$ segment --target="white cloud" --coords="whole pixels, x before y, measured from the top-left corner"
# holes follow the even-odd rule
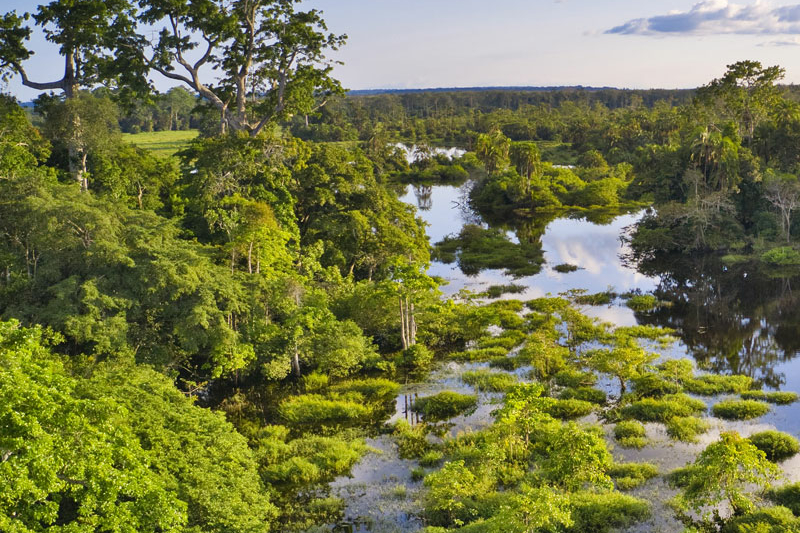
[[[630,20],[605,32],[609,34],[638,35],[705,35],[728,34],[771,35],[800,35],[800,4],[778,7],[759,1],[753,4],[739,4],[723,0],[705,0],[696,4],[687,12],[674,11],[664,15]]]

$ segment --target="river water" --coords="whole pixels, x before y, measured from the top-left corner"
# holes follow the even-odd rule
[[[511,242],[538,236],[546,262],[538,274],[516,279],[499,270],[485,270],[468,277],[456,264],[432,263],[429,273],[448,281],[442,291],[449,297],[465,288],[478,293],[493,285],[514,283],[526,287],[523,293],[502,296],[524,300],[576,289],[594,293],[612,289],[619,294],[631,291],[652,292],[670,304],[651,313],[636,314],[619,299],[607,306],[586,306],[584,313],[617,325],[651,324],[674,328],[679,341],[661,353],[664,358],[690,357],[701,370],[725,374],[745,373],[759,380],[766,390],[800,390],[800,278],[776,273],[761,273],[749,266],[728,267],[713,259],[677,258],[669,264],[634,264],[622,237],[642,212],[603,216],[601,222],[575,216],[533,222],[520,220],[504,228]],[[417,462],[399,459],[389,436],[367,439],[376,452],[365,457],[353,470],[352,477],[337,479],[331,487],[347,501],[346,518],[351,524],[342,531],[380,533],[417,531],[424,526],[415,514],[420,508],[421,483],[412,481],[410,472]],[[735,430],[746,436],[767,429],[779,429],[800,438],[800,403],[786,406],[773,406],[769,414],[751,422],[728,422],[708,416],[713,428],[696,444],[677,443],[668,438],[661,424],[645,424],[651,443],[642,450],[615,449],[609,427],[605,427],[615,460],[654,462],[663,474],[692,460],[723,431]],[[469,183],[461,186],[409,186],[401,199],[417,207],[432,243],[459,232],[464,224],[487,223],[466,207]],[[434,370],[424,383],[408,384],[397,399],[397,411],[390,423],[407,415],[405,407],[410,397],[448,390],[469,393],[475,392],[459,380],[460,373],[486,364],[450,362]],[[674,520],[665,502],[675,494],[659,477],[630,493],[653,502],[653,518],[626,531],[632,532],[679,532],[684,528]],[[479,394],[480,406],[472,415],[453,418],[453,432],[476,430],[491,424],[497,394]],[[800,481],[800,455],[781,464],[787,481]],[[552,267],[566,262],[580,267],[576,272],[559,273]],[[600,385],[613,393],[615,385],[602,379]],[[702,398],[710,407],[723,397]],[[586,421],[597,421],[593,414]]]

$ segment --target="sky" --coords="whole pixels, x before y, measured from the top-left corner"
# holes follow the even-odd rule
[[[563,85],[608,86],[624,88],[692,88],[723,75],[726,65],[745,59],[757,60],[766,65],[780,65],[786,69],[786,82],[800,83],[800,0],[536,0],[304,0],[304,6],[322,9],[331,32],[348,35],[347,45],[331,56],[345,64],[335,69],[335,76],[349,89],[503,86],[559,86]],[[56,49],[37,34],[30,44],[37,54],[26,63],[30,78],[41,82],[56,77],[61,66]],[[30,0],[0,0],[3,10],[28,11],[36,3]],[[22,87],[17,79],[6,88],[22,101],[34,98],[38,92]],[[154,74],[153,79],[159,89],[167,89],[172,83]]]

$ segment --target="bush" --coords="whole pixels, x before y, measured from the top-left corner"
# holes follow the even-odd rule
[[[761,260],[766,263],[778,266],[791,266],[800,265],[800,253],[792,248],[787,246],[775,248],[766,252],[761,255]]]
[[[708,396],[726,393],[741,393],[750,389],[753,384],[753,379],[748,376],[740,375],[720,375],[708,374],[684,381],[684,387],[687,391],[695,394]]]
[[[418,369],[426,368],[433,360],[433,352],[424,345],[420,344],[414,344],[402,352],[402,357],[403,365],[407,367],[407,368]]]
[[[446,420],[455,416],[469,413],[475,410],[477,406],[477,397],[475,396],[461,394],[451,391],[445,391],[431,396],[419,398],[414,402],[413,410],[422,414],[425,419],[431,421],[439,421]]]
[[[369,419],[373,412],[361,402],[351,399],[331,399],[315,394],[308,394],[291,397],[280,404],[278,410],[280,417],[292,426],[316,426],[331,427],[346,426],[362,424]]]
[[[573,526],[566,530],[571,533],[604,533],[614,528],[625,528],[650,516],[650,504],[646,501],[623,494],[612,492],[601,493],[587,492],[579,492],[571,495]]]
[[[755,447],[764,452],[769,460],[775,462],[779,462],[789,458],[800,452],[800,444],[797,439],[787,433],[776,431],[765,431],[751,435],[748,439]]]
[[[771,501],[776,504],[789,508],[795,515],[800,515],[800,483],[794,483],[768,490],[765,495]]]
[[[496,336],[484,337],[478,340],[477,347],[479,349],[503,348],[508,351],[509,351],[523,343],[526,337],[525,333],[517,330],[508,330]]]
[[[695,468],[692,464],[688,466],[680,467],[670,472],[666,477],[666,479],[669,485],[674,488],[683,488],[687,487],[695,473]]]
[[[319,392],[327,388],[329,384],[329,376],[315,372],[302,377],[303,389],[306,393],[312,393]]]
[[[504,294],[516,294],[524,292],[527,288],[526,286],[516,284],[512,284],[502,285],[493,285],[487,288],[485,292],[489,298],[497,298]]]
[[[580,418],[589,414],[594,409],[594,405],[590,402],[576,399],[558,399],[551,405],[546,410],[549,414],[555,418],[569,420]]]
[[[442,452],[435,450],[431,450],[424,454],[419,460],[420,465],[426,467],[433,467],[437,466],[443,458]]]
[[[659,302],[655,296],[647,294],[649,295],[634,295],[629,298],[626,303],[628,307],[636,312],[644,312],[649,311],[658,306]]]
[[[762,400],[779,405],[787,405],[796,402],[798,399],[798,394],[795,392],[784,391],[766,392],[759,390],[754,390],[752,391],[746,391],[741,394],[742,399],[757,400]]]
[[[591,387],[581,387],[577,388],[565,388],[559,395],[559,399],[575,399],[589,402],[600,405],[605,404],[607,400],[607,396],[605,392]]]
[[[504,372],[494,372],[484,369],[473,371],[469,371],[462,374],[461,378],[463,382],[474,387],[479,391],[484,392],[504,392],[516,384],[517,380],[514,376]]]
[[[412,481],[418,482],[423,480],[427,474],[425,468],[421,467],[416,467],[412,469],[410,473]]]
[[[494,347],[489,348],[470,350],[459,352],[455,352],[449,355],[450,358],[457,361],[476,362],[482,362],[501,357],[505,357],[509,350],[501,347]]]
[[[594,385],[597,381],[597,377],[594,373],[581,371],[572,369],[567,369],[559,372],[554,376],[556,384],[562,387],[575,388]]]
[[[792,514],[791,510],[785,507],[772,507],[759,509],[745,515],[732,517],[722,528],[722,533],[783,533],[796,532],[800,531],[800,521]]]
[[[511,357],[509,356],[501,356],[499,357],[495,357],[489,360],[489,366],[493,368],[497,368],[509,371],[513,371],[530,363],[527,360],[518,356]]]
[[[649,373],[632,380],[633,385],[633,389],[637,396],[642,397],[660,397],[669,394],[676,394],[682,391],[682,386],[676,382],[668,380],[657,374]]]
[[[356,392],[361,394],[369,401],[385,403],[386,402],[394,401],[401,388],[400,384],[384,378],[371,378],[365,379],[349,381],[333,386],[331,390],[340,393]]]
[[[629,490],[639,486],[648,480],[658,475],[658,469],[655,465],[648,463],[626,463],[622,464],[614,464],[608,472],[608,475],[615,481],[616,485],[619,490]]]
[[[427,440],[427,434],[424,426],[420,425],[411,426],[407,421],[401,420],[395,424],[393,435],[398,448],[398,453],[400,457],[405,459],[420,458],[429,451],[432,447],[431,443]]]
[[[767,403],[753,400],[727,400],[715,404],[712,408],[712,413],[716,416],[728,420],[747,420],[757,418],[769,412],[770,408]]]
[[[675,394],[673,395],[667,395],[660,399],[645,398],[625,407],[621,411],[623,416],[636,419],[641,421],[656,422],[665,422],[674,417],[685,417],[701,413],[706,409],[705,403],[700,400],[692,398],[684,394]]]
[[[667,434],[673,439],[685,442],[693,443],[698,441],[698,435],[705,433],[710,427],[710,423],[705,420],[693,416],[677,417],[670,418],[666,422],[666,426]]]
[[[614,429],[614,436],[620,445],[627,448],[634,448],[641,449],[646,445],[647,441],[645,427],[640,422],[633,420],[628,420],[617,423]]]
[[[609,305],[617,295],[609,291],[591,294],[585,294],[579,295],[574,298],[575,303],[582,305],[591,305],[596,306]]]

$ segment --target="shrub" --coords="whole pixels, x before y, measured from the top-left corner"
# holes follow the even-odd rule
[[[674,488],[682,488],[687,487],[695,473],[695,467],[691,465],[678,468],[670,472],[666,477],[668,484]]]
[[[479,391],[484,392],[504,392],[508,389],[516,384],[517,380],[514,376],[504,372],[494,372],[484,369],[473,371],[469,371],[462,374],[461,378],[463,382],[474,387]]]
[[[426,474],[425,468],[421,467],[416,467],[411,470],[410,474],[412,481],[421,481],[425,478]]]
[[[722,533],[787,533],[800,531],[800,521],[792,514],[791,510],[785,507],[773,507],[758,509],[742,516],[734,516],[723,526]]]
[[[573,388],[577,388],[585,386],[593,386],[597,381],[597,377],[594,373],[581,371],[573,369],[567,369],[559,372],[554,376],[556,384],[562,387]]]
[[[775,462],[779,462],[789,458],[800,452],[800,444],[797,439],[787,433],[776,431],[765,431],[751,435],[748,439],[755,447],[764,452],[769,460]]]
[[[690,397],[684,394],[676,394],[672,395],[667,395],[660,399],[645,398],[623,408],[621,411],[624,416],[642,421],[657,422],[665,422],[670,419],[677,416],[684,417],[694,415],[705,411],[706,407],[705,403],[700,400]]]
[[[650,514],[650,506],[647,501],[622,494],[613,492],[598,493],[590,492],[579,492],[571,495],[573,526],[566,530],[571,533],[582,533],[586,532],[599,533],[604,533],[614,528],[624,528],[647,518]]]
[[[398,447],[398,453],[401,458],[408,459],[421,457],[429,451],[432,447],[431,443],[428,441],[425,427],[421,425],[412,426],[403,419],[395,424],[394,433],[395,441]]]
[[[800,253],[792,248],[787,246],[782,247],[777,247],[766,252],[761,255],[761,260],[766,263],[779,266],[789,266],[800,265]]]
[[[715,404],[712,408],[712,413],[716,416],[728,420],[747,420],[757,418],[767,413],[771,409],[767,403],[753,400],[727,400]]]
[[[422,414],[426,420],[435,421],[446,420],[455,416],[468,413],[474,411],[477,406],[477,397],[475,396],[461,394],[451,391],[445,391],[431,396],[419,398],[414,402],[413,410]]]
[[[308,394],[291,397],[280,404],[278,410],[279,416],[292,426],[343,426],[360,424],[369,419],[373,411],[362,403],[353,399],[331,399],[315,394]]]
[[[526,359],[518,356],[511,357],[509,356],[501,356],[499,357],[495,357],[489,360],[489,366],[493,368],[497,368],[509,371],[515,370],[530,363]]]
[[[655,296],[647,294],[649,295],[634,295],[629,298],[626,303],[627,306],[636,312],[644,312],[649,311],[658,306],[659,302]]]
[[[509,350],[501,347],[493,347],[491,348],[477,349],[451,353],[449,357],[454,360],[460,361],[477,362],[484,362],[499,357],[505,357]]]
[[[523,343],[526,337],[525,333],[517,330],[508,330],[510,331],[505,331],[499,335],[490,337],[484,337],[478,340],[477,346],[479,349],[504,348],[505,350],[509,351]]]
[[[720,375],[708,374],[684,381],[684,387],[687,391],[695,394],[708,396],[725,393],[741,393],[750,389],[753,383],[753,379],[748,376],[740,375]]]
[[[320,392],[329,386],[329,376],[325,374],[315,372],[302,377],[303,389],[306,393],[311,393]]]
[[[605,392],[591,387],[581,387],[577,388],[565,388],[559,395],[559,399],[575,399],[589,402],[601,405],[606,403],[607,399],[607,396]]]
[[[436,467],[443,458],[442,452],[435,450],[431,450],[424,454],[419,460],[420,465],[426,467]]]
[[[490,298],[496,298],[504,294],[516,294],[524,292],[527,288],[526,286],[516,284],[512,284],[502,285],[493,285],[487,288],[486,295]]]
[[[767,402],[779,405],[787,405],[796,402],[798,399],[798,395],[796,392],[786,391],[774,391],[766,394],[766,400]]]
[[[766,492],[766,498],[776,504],[789,508],[795,515],[800,515],[800,483],[794,483],[771,489]]]
[[[766,392],[759,390],[749,390],[741,393],[740,396],[742,399],[749,400],[755,400],[766,401]]]
[[[565,263],[564,264],[560,264],[553,267],[554,270],[560,273],[568,273],[576,271],[580,268],[576,265]]]
[[[608,475],[615,481],[616,485],[619,490],[629,490],[639,486],[648,480],[658,475],[658,470],[655,465],[648,463],[626,463],[622,464],[614,464],[608,472]]]
[[[641,397],[658,397],[670,394],[675,394],[682,391],[682,386],[676,382],[668,380],[657,374],[649,373],[632,380],[634,393]]]
[[[609,291],[591,294],[585,294],[579,295],[574,298],[575,303],[582,305],[595,305],[593,306],[609,305],[617,295]]]
[[[415,344],[402,351],[402,357],[403,365],[409,368],[416,369],[421,369],[427,367],[432,362],[434,354],[431,350],[424,345],[420,344]]]
[[[377,402],[385,402],[394,401],[401,388],[400,384],[384,378],[370,378],[365,379],[349,381],[333,386],[332,390],[340,393],[357,392],[363,395],[367,400]]]
[[[590,402],[576,399],[559,399],[547,408],[547,413],[556,418],[570,420],[580,418],[589,414],[594,409],[594,405]]]
[[[617,423],[614,429],[614,436],[620,445],[627,448],[634,448],[641,449],[646,445],[647,441],[645,427],[640,422],[633,420],[628,420]]]
[[[710,427],[710,423],[705,420],[692,416],[685,416],[681,417],[677,416],[671,418],[666,421],[666,426],[667,434],[673,439],[685,442],[693,443],[698,441],[698,435],[705,433]]]

